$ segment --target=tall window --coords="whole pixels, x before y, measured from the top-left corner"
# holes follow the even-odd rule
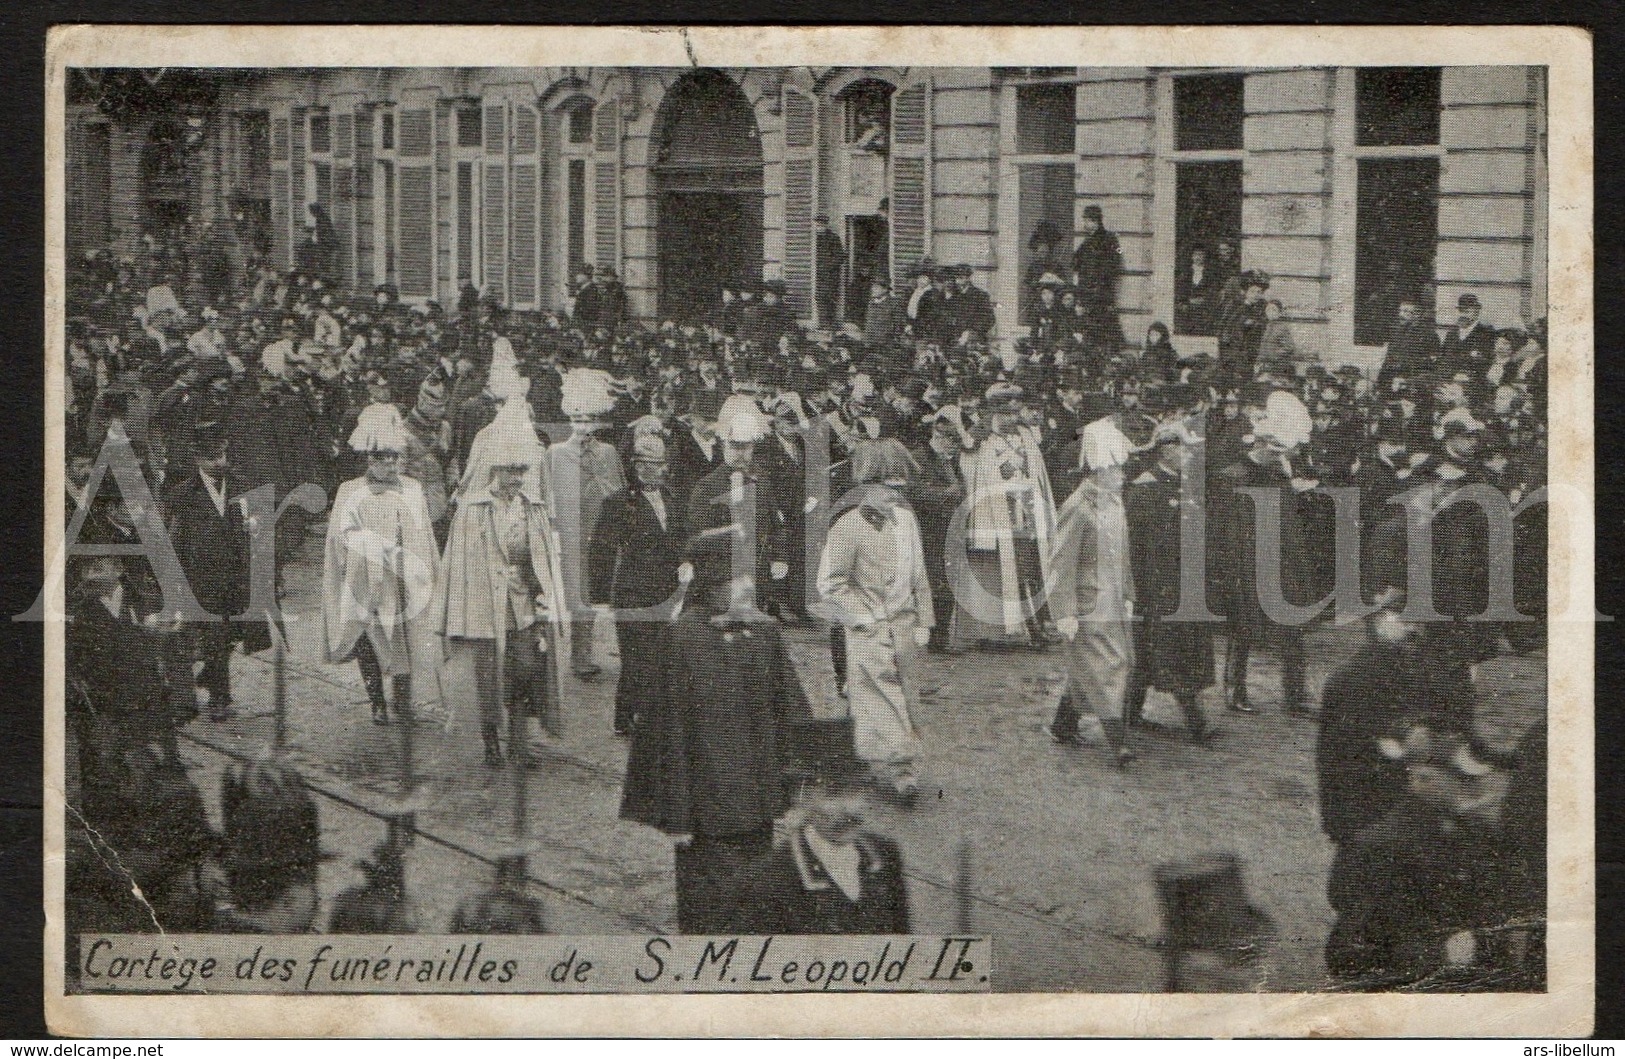
[[[387,107],[375,111],[373,208],[374,232],[374,274],[379,282],[399,286],[397,259],[399,241],[396,154],[396,114]]]
[[[593,124],[596,102],[588,96],[575,96],[563,101],[558,110],[563,167],[562,192],[556,196],[556,231],[560,233],[559,246],[564,255],[557,265],[556,283],[562,287],[572,282],[574,270],[589,261],[592,251],[587,238],[593,222],[589,189],[589,169],[593,152]]]
[[[326,111],[312,111],[307,117],[308,152],[306,166],[305,205],[319,205],[330,221],[333,211],[333,165],[331,121]],[[308,214],[296,219],[299,225],[308,225]]]
[[[1379,346],[1388,340],[1401,298],[1418,300],[1428,315],[1434,303],[1440,164],[1441,69],[1433,68],[1365,68],[1355,71],[1355,155],[1357,159],[1354,343]]]
[[[482,187],[483,135],[482,110],[477,105],[458,108],[454,113],[454,167],[453,208],[454,230],[453,238],[455,279],[459,289],[467,283],[483,288],[483,261],[481,193]]]
[[[1438,158],[1370,158],[1358,160],[1356,229],[1354,342],[1363,346],[1386,343],[1401,300],[1418,300],[1427,314],[1434,303],[1433,291],[1438,233],[1438,205],[1440,162]]]
[[[1039,83],[1014,86],[1014,145],[1017,167],[1017,228],[1021,283],[1017,301],[1020,324],[1027,324],[1031,306],[1038,298],[1036,283],[1050,272],[1060,279],[1069,275],[1074,236],[1074,220],[1076,197],[1076,85],[1072,83]]]
[[[1179,76],[1174,83],[1174,101],[1176,132],[1176,150],[1183,151],[1240,150],[1243,146],[1244,100],[1245,74],[1217,74]]]
[[[1363,68],[1356,72],[1356,146],[1387,147],[1437,145],[1440,137],[1441,69],[1434,68]]]
[[[1204,336],[1216,335],[1220,296],[1226,284],[1241,269],[1245,74],[1200,74],[1176,76],[1173,81],[1175,188],[1174,271],[1175,291],[1173,329],[1178,334]],[[1249,267],[1265,263],[1247,262]]]
[[[1070,154],[1076,147],[1076,84],[1037,84],[1019,86],[1016,90],[1016,150],[1022,154]]]

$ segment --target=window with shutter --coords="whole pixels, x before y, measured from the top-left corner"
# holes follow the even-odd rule
[[[524,104],[515,104],[511,111],[512,129],[510,191],[510,263],[508,277],[508,302],[514,309],[535,309],[539,306],[538,275],[540,196],[540,153],[538,145],[538,114],[534,107]]]
[[[372,112],[364,107],[359,107],[353,116],[354,144],[353,210],[355,230],[354,243],[354,266],[355,282],[358,289],[364,291],[375,284],[373,194]]]
[[[594,112],[594,200],[595,260],[598,268],[619,270],[620,264],[620,118],[618,99],[600,101]]]
[[[484,206],[484,237],[485,261],[484,290],[491,296],[505,303],[507,299],[506,282],[507,232],[506,219],[506,167],[502,161],[491,161],[485,167]]]
[[[355,206],[353,182],[353,169],[348,163],[334,166],[334,225],[338,239],[338,272],[342,282],[347,286],[354,285],[354,228]]]
[[[403,297],[424,299],[434,297],[435,231],[435,195],[433,161],[433,113],[429,108],[405,109],[400,114],[396,135],[398,159],[394,178],[398,200],[395,221],[397,236],[395,255],[399,287]]]
[[[273,261],[286,268],[291,266],[292,258],[290,240],[289,200],[290,194],[288,170],[284,167],[273,167],[271,175],[271,236]]]
[[[290,154],[289,235],[291,248],[290,267],[295,263],[299,247],[304,241],[305,220],[308,215],[305,207],[306,197],[306,116],[304,110],[295,110],[290,127]]]
[[[929,169],[930,155],[929,84],[921,82],[901,88],[892,97],[890,199],[892,269],[894,285],[901,288],[910,285],[908,274],[927,254],[930,240],[929,217],[930,192]]]
[[[815,238],[814,221],[817,210],[817,172],[818,112],[815,97],[793,86],[783,88],[783,113],[785,125],[784,204],[785,241],[784,277],[790,306],[799,316],[813,315],[813,290],[815,279]]]

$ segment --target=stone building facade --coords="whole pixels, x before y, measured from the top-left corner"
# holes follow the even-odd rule
[[[1474,291],[1497,326],[1544,316],[1546,297],[1545,79],[1542,67],[1481,66],[1433,68],[1154,69],[1142,68],[508,68],[209,71],[219,93],[207,111],[109,118],[102,107],[70,97],[67,134],[70,247],[132,246],[141,233],[192,210],[234,217],[278,264],[291,264],[314,202],[333,219],[344,277],[360,289],[392,281],[407,300],[452,303],[467,282],[522,310],[561,303],[574,262],[617,268],[640,317],[680,316],[704,309],[724,281],[785,279],[794,308],[815,323],[820,260],[814,217],[824,214],[844,244],[840,300],[855,304],[863,277],[880,271],[902,286],[921,259],[970,264],[996,301],[1001,338],[1020,335],[1030,279],[1047,269],[1064,274],[1091,203],[1120,239],[1125,267],[1117,300],[1131,340],[1153,319],[1170,323],[1180,348],[1213,347],[1198,288],[1228,242],[1244,267],[1265,270],[1301,345],[1336,363],[1375,358],[1399,296],[1417,296],[1448,324],[1459,293]],[[1032,237],[1042,224],[1060,235],[1047,262]]]

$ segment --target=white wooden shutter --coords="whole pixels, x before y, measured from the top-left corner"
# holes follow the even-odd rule
[[[433,143],[433,112],[429,107],[401,110],[397,133],[397,171],[399,244],[397,255],[400,291],[403,297],[430,298],[434,297],[435,231],[435,193]]]
[[[494,100],[484,104],[482,143],[485,157],[482,196],[483,214],[481,221],[483,236],[483,288],[485,293],[504,304],[508,302],[507,288],[508,240],[507,236],[508,152],[509,110],[506,100]]]
[[[293,254],[290,238],[290,119],[285,113],[271,120],[271,202],[272,260],[284,269],[291,267]]]
[[[620,150],[621,128],[619,98],[610,97],[600,101],[594,112],[594,178],[593,183],[595,260],[597,267],[620,270]]]
[[[333,219],[339,243],[338,274],[344,286],[353,286],[355,282],[355,228],[356,206],[354,190],[354,112],[346,111],[333,116],[332,154],[333,160]]]
[[[907,274],[926,256],[930,243],[930,185],[931,155],[930,86],[928,82],[918,82],[900,88],[892,97],[890,141],[890,249],[894,285],[901,288],[910,285]]]
[[[358,290],[366,291],[379,282],[374,276],[373,157],[373,110],[364,105],[356,108],[353,115],[354,141],[354,176],[353,180],[355,229],[355,283]]]
[[[513,103],[510,108],[510,164],[508,304],[516,310],[532,310],[539,307],[541,186],[541,170],[543,154],[540,148],[539,116],[536,107],[523,103]]]
[[[563,286],[568,282],[567,272],[573,265],[565,260],[567,256],[566,235],[559,227],[558,218],[566,168],[561,152],[563,131],[557,110],[542,110],[539,115],[539,212],[538,216],[539,308],[552,309],[560,306]]]
[[[302,107],[292,110],[290,126],[290,191],[289,200],[290,268],[298,256],[298,248],[305,242],[305,225],[308,214],[305,204],[306,172],[306,112]]]
[[[782,109],[785,129],[784,192],[785,255],[784,270],[788,304],[800,317],[813,316],[816,255],[815,217],[817,212],[818,107],[816,98],[801,89],[787,85],[782,90]]]

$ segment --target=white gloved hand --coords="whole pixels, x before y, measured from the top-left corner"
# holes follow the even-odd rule
[[[773,581],[781,580],[787,577],[789,571],[788,564],[782,561],[773,561],[770,566],[770,576]]]
[[[1074,640],[1079,630],[1079,622],[1076,616],[1059,618],[1056,623],[1057,631],[1069,642]]]
[[[919,648],[925,648],[929,642],[931,630],[924,626],[917,626],[913,632],[913,638],[915,646]]]

